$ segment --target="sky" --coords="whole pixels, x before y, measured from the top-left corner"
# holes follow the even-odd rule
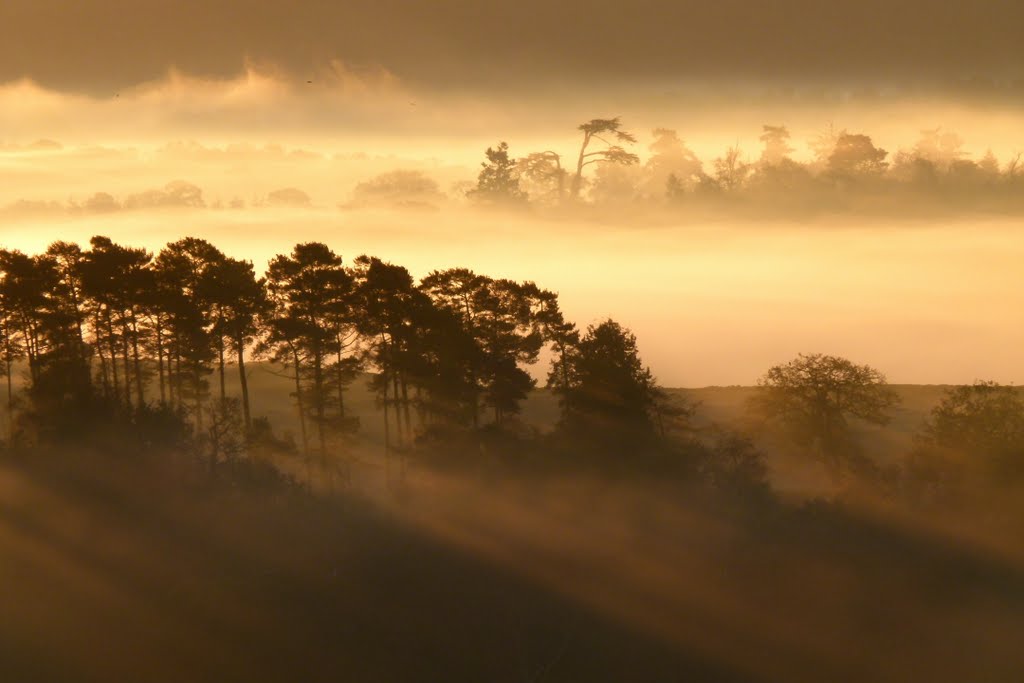
[[[991,148],[1003,163],[1024,148],[1024,3],[1014,0],[680,2],[676,0],[522,2],[275,0],[3,0],[0,4],[0,246],[36,252],[58,238],[86,242],[93,233],[153,249],[188,234],[208,238],[232,256],[252,259],[258,268],[299,240],[322,239],[348,259],[365,252],[405,265],[419,277],[434,268],[465,266],[498,277],[532,280],[561,293],[566,314],[582,326],[613,316],[632,328],[655,375],[668,386],[751,384],[771,365],[803,352],[833,353],[878,366],[893,381],[908,383],[1024,382],[1024,317],[1017,263],[1024,257],[1019,220],[959,216],[922,221],[880,220],[725,221],[586,214],[564,217],[479,213],[462,201],[486,147],[507,139],[515,155],[546,148],[573,155],[578,122],[620,115],[644,157],[654,128],[673,127],[706,162],[734,143],[755,159],[762,123],[789,125],[797,159],[809,159],[808,141],[829,125],[868,134],[893,153],[933,127],[958,132],[975,160]],[[359,183],[396,170],[416,170],[435,180],[440,198],[429,211],[402,211],[353,205]],[[301,205],[273,205],[275,192],[294,188],[309,200]],[[180,206],[170,187],[201,193],[204,207]]]
[[[591,86],[641,79],[759,79],[888,82],[977,77],[1021,79],[1020,27],[1024,24],[1024,6],[1016,0],[717,0],[636,0],[626,3],[603,0],[519,0],[515,2],[484,0],[177,0],[5,0],[0,6],[0,81],[26,76],[56,88],[102,93],[160,77],[171,66],[196,75],[225,77],[236,73],[244,60],[274,64],[296,75],[312,74],[326,61],[338,59],[367,68],[384,68],[415,84],[449,88],[527,88],[539,83],[573,83]]]

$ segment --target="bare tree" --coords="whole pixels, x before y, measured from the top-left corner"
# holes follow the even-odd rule
[[[728,148],[723,156],[714,160],[714,176],[719,186],[727,191],[731,192],[740,188],[746,180],[752,169],[751,165],[743,161],[741,157],[742,153],[737,143]]]

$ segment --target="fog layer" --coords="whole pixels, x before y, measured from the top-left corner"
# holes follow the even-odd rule
[[[495,277],[529,278],[559,293],[567,317],[584,325],[610,315],[636,331],[643,354],[661,381],[668,386],[751,384],[770,366],[803,351],[822,351],[871,362],[897,383],[966,383],[991,376],[1004,382],[1023,381],[1018,351],[1024,341],[1023,298],[1018,265],[1024,257],[1019,221],[1001,220],[938,223],[821,221],[797,226],[785,223],[613,224],[579,220],[556,222],[467,210],[436,212],[253,209],[236,211],[193,210],[128,212],[97,215],[7,218],[3,228],[3,243],[36,254],[58,237],[86,244],[92,234],[107,234],[117,241],[155,249],[184,235],[199,235],[214,241],[229,255],[251,259],[261,270],[273,255],[287,252],[296,241],[325,241],[349,260],[364,252],[407,266],[418,277],[435,268],[466,266]]]

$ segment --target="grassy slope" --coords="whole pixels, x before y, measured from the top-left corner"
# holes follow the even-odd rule
[[[695,425],[703,429],[713,424],[751,434],[758,446],[767,452],[774,485],[782,490],[797,493],[812,493],[827,489],[831,485],[824,470],[819,464],[789,454],[792,450],[760,426],[747,412],[746,405],[756,388],[736,386],[670,390],[672,394],[696,405]],[[867,452],[881,464],[895,464],[909,450],[928,413],[949,387],[938,385],[894,385],[902,403],[893,411],[891,424],[881,427],[859,425],[857,430]],[[292,432],[298,438],[298,425],[289,381],[273,374],[273,369],[264,364],[254,364],[250,377],[250,389],[254,414],[267,416],[276,430]],[[373,395],[368,391],[365,378],[360,378],[353,383],[345,396],[349,410],[361,418],[360,442],[369,454],[377,451],[383,442],[383,420]],[[523,406],[522,418],[527,423],[543,430],[552,429],[558,418],[557,398],[547,391],[540,389],[533,392]],[[233,372],[229,377],[229,392],[236,392],[237,378]]]

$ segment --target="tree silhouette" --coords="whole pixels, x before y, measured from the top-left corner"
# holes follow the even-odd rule
[[[75,305],[81,295],[78,267],[80,260],[66,244],[60,244],[49,253],[31,257],[17,251],[0,251],[0,302],[3,306],[5,365],[8,385],[9,439],[14,439],[13,363],[23,353],[28,362],[29,377],[26,389],[31,402],[32,417],[40,428],[66,436],[83,426],[94,399],[90,376],[88,351],[82,339],[79,325],[80,309]],[[68,260],[59,257],[67,251]]]
[[[625,165],[631,165],[639,162],[639,157],[614,142],[636,143],[636,137],[621,129],[621,120],[617,117],[612,119],[593,119],[578,126],[578,130],[582,132],[583,136],[571,188],[571,195],[574,200],[579,198],[582,187],[584,170],[589,165],[600,162]],[[590,146],[595,140],[604,145],[602,149],[591,150]]]
[[[522,204],[527,201],[527,195],[520,187],[516,160],[509,156],[508,144],[502,140],[496,148],[488,148],[485,153],[487,160],[481,164],[482,168],[478,176],[477,186],[466,194],[471,198],[489,204],[502,204],[511,205]]]
[[[55,426],[61,413],[88,415],[94,395],[104,397],[122,418],[136,422],[191,419],[191,432],[213,470],[254,427],[246,370],[247,353],[265,354],[290,369],[305,454],[310,452],[307,425],[312,423],[318,452],[326,465],[330,440],[358,428],[358,419],[346,415],[344,391],[367,364],[378,371],[371,381],[383,404],[386,439],[407,447],[429,425],[481,427],[480,411],[493,410],[493,424],[502,427],[535,385],[525,367],[536,362],[545,343],[555,351],[564,381],[578,336],[574,326],[563,319],[556,294],[528,282],[489,278],[462,268],[433,272],[418,285],[405,268],[360,256],[350,270],[324,243],[303,243],[270,261],[266,278],[257,278],[253,264],[228,257],[206,240],[188,237],[166,245],[153,259],[152,253],[95,236],[87,252],[72,243],[57,242],[40,256],[0,250],[0,346],[8,387],[8,439],[15,438],[14,367],[22,355],[28,362],[27,391],[41,427],[48,419]],[[228,397],[226,367],[233,360],[238,366],[241,398]],[[211,404],[209,377],[217,373],[217,400]],[[159,384],[159,402],[146,392],[155,376]]]
[[[758,383],[759,390],[753,404],[766,418],[783,423],[797,443],[809,446],[830,466],[834,475],[839,477],[845,468],[861,464],[848,421],[852,418],[871,424],[883,425],[889,422],[889,410],[898,403],[898,397],[888,386],[882,373],[868,365],[857,365],[844,358],[820,354],[801,355],[786,364],[773,366]]]
[[[404,208],[425,208],[432,207],[446,199],[436,181],[421,171],[400,169],[378,175],[371,179],[360,183],[354,188],[352,204],[356,206],[378,206]]]
[[[535,363],[544,340],[533,316],[535,298],[539,292],[534,288],[507,280],[495,280],[466,269],[451,269],[444,271],[435,271],[422,280],[421,287],[431,298],[436,306],[448,311],[460,320],[464,330],[475,343],[475,352],[469,368],[469,381],[475,394],[470,407],[474,427],[479,426],[480,401],[494,409],[495,424],[501,425],[507,415],[518,412],[519,404],[533,385],[533,380],[519,365]]]
[[[826,127],[809,141],[808,145],[814,156],[814,165],[816,170],[820,171],[828,168],[829,158],[835,150],[839,139],[847,133],[846,129],[837,129],[832,121]]]
[[[85,255],[79,245],[62,241],[51,243],[45,255],[52,258],[58,274],[58,291],[54,294],[63,304],[66,314],[74,323],[73,350],[80,367],[87,368],[88,354],[85,333],[85,305],[82,278],[82,268],[85,261]]]
[[[1020,477],[1024,472],[1024,397],[1017,387],[1003,385],[993,382],[977,382],[972,385],[960,386],[947,390],[940,402],[931,412],[923,433],[923,439],[927,445],[958,454],[959,458],[971,461],[997,479],[1006,480]]]
[[[84,338],[82,302],[82,274],[83,256],[80,249],[67,243],[55,243],[44,254],[33,258],[33,266],[44,294],[40,309],[36,313],[38,328],[45,345],[45,350],[40,358],[40,371],[34,379],[33,390],[39,400],[44,393],[52,400],[60,399],[84,409],[92,397],[88,350]],[[131,287],[126,285],[125,298],[130,295]]]
[[[517,162],[518,172],[521,179],[525,179],[533,187],[537,188],[535,192],[531,190],[530,196],[536,199],[545,200],[557,204],[564,202],[566,192],[565,183],[569,173],[561,165],[561,155],[553,151],[548,150],[541,152],[531,153]]]
[[[887,152],[874,146],[870,137],[862,134],[852,134],[844,133],[839,136],[834,148],[828,158],[828,170],[836,177],[847,180],[880,175],[889,166],[885,161]]]
[[[680,198],[685,194],[687,185],[692,184],[695,179],[700,177],[703,167],[702,163],[680,138],[675,130],[660,128],[652,131],[653,140],[649,147],[651,154],[644,166],[646,190],[649,196],[658,197],[665,195],[671,200]]]
[[[639,356],[635,335],[611,319],[596,325],[591,325],[579,341],[568,347],[563,358],[553,367],[547,382],[560,399],[563,429],[583,438],[602,440],[617,444],[652,436],[658,431],[659,407],[664,401],[664,394],[657,386],[650,369],[644,366]]]
[[[278,255],[270,262],[266,277],[269,299],[272,304],[269,343],[277,349],[277,358],[290,360],[295,371],[296,399],[300,412],[300,419],[304,424],[307,406],[311,411],[317,433],[318,449],[322,462],[326,467],[328,455],[328,435],[332,423],[338,424],[337,416],[328,414],[332,405],[339,411],[342,406],[332,400],[332,393],[337,387],[329,378],[330,357],[335,350],[342,328],[350,321],[353,292],[353,277],[342,265],[342,259],[324,244],[315,242],[296,245],[290,255]]]
[[[18,327],[16,310],[8,280],[8,272],[7,265],[10,258],[10,252],[0,251],[0,354],[2,354],[2,365],[6,386],[6,398],[7,442],[9,446],[13,444],[15,439],[14,387],[13,383],[14,363],[23,356],[24,348],[22,341],[18,336]]]
[[[532,283],[527,283],[523,286],[529,288],[529,299],[533,308],[531,317],[544,343],[549,345],[554,354],[548,381],[549,386],[557,386],[564,392],[568,390],[571,355],[579,343],[579,333],[574,323],[565,320],[559,305],[557,294],[548,290],[543,290]]]
[[[245,360],[246,348],[252,346],[260,334],[259,322],[269,311],[264,278],[257,279],[251,262],[225,258],[216,263],[210,272],[209,280],[211,291],[215,293],[218,311],[214,332],[222,339],[227,339],[238,367],[242,416],[246,434],[253,428]],[[223,388],[224,343],[219,344],[222,396]]]
[[[167,245],[157,256],[154,265],[157,289],[166,295],[167,331],[167,343],[169,347],[168,373],[172,399],[179,410],[188,409],[193,413],[198,431],[203,432],[204,403],[209,394],[208,376],[213,372],[212,364],[218,357],[218,348],[213,331],[217,302],[211,299],[215,294],[211,281],[211,273],[226,257],[208,241],[196,238],[185,238]]]
[[[43,317],[48,310],[47,291],[55,279],[48,282],[46,261],[37,260],[19,251],[2,250],[0,254],[0,269],[3,273],[3,300],[11,321],[11,329],[20,336],[20,346],[24,349],[28,362],[30,378],[33,383],[38,381],[43,357],[47,350],[47,342],[43,333]]]
[[[533,317],[533,298],[536,289],[505,279],[487,281],[487,291],[480,299],[474,330],[482,351],[483,401],[494,410],[495,425],[501,426],[508,415],[517,414],[523,401],[536,383],[521,366],[535,363],[544,340]]]
[[[741,188],[752,170],[751,165],[741,160],[742,153],[738,145],[729,146],[723,156],[714,159],[714,178],[719,187],[729,192],[734,192]]]
[[[764,125],[762,134],[759,139],[764,145],[760,161],[762,165],[778,165],[788,159],[788,155],[795,150],[789,145],[790,133],[786,126],[778,126]]]
[[[360,312],[357,328],[369,347],[367,358],[379,371],[372,384],[378,395],[383,411],[386,452],[392,447],[390,418],[394,417],[396,438],[399,446],[412,439],[410,384],[423,382],[423,348],[417,339],[424,307],[429,306],[429,300],[417,289],[410,273],[403,267],[388,263],[372,257],[360,256],[355,261],[356,299]]]

